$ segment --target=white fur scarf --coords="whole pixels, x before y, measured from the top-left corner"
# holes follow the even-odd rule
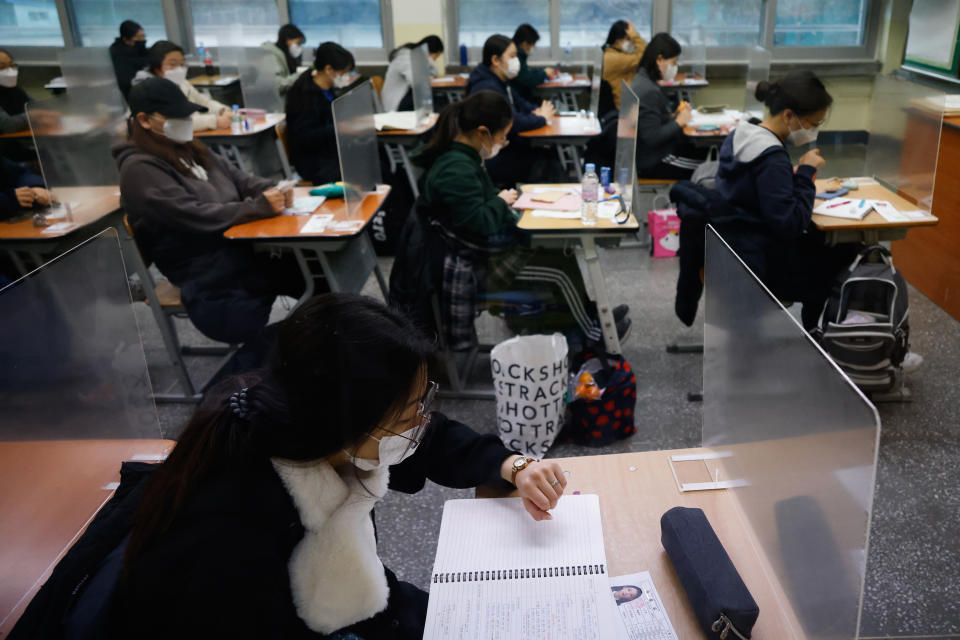
[[[305,534],[292,553],[288,565],[294,603],[299,616],[311,630],[326,634],[371,617],[386,607],[389,592],[383,566],[377,553],[375,536],[370,514],[374,505],[387,491],[388,469],[350,472],[342,476],[326,461],[300,463],[274,458],[271,462],[293,500],[305,529]]]

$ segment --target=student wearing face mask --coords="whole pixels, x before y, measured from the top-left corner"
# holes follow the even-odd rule
[[[527,141],[519,138],[516,134],[545,126],[555,116],[555,109],[550,101],[543,101],[538,107],[512,90],[509,83],[521,71],[515,43],[506,36],[497,34],[489,37],[484,44],[482,61],[469,75],[467,87],[467,96],[482,90],[492,90],[507,100],[513,110],[513,126],[510,131],[510,146],[496,157],[487,161],[487,169],[495,183],[505,185],[553,178],[553,165],[543,165],[547,158],[546,154],[538,154]]]
[[[192,115],[194,131],[201,131],[230,128],[231,108],[213,99],[208,95],[200,91],[187,81],[187,69],[183,48],[169,41],[160,40],[148,49],[148,67],[138,72],[131,83],[135,85],[150,77],[160,77],[174,82],[180,89],[188,101],[206,108],[204,113],[197,112]]]
[[[778,297],[802,303],[802,321],[806,329],[814,327],[837,273],[848,266],[859,249],[858,245],[825,246],[823,234],[816,229],[811,220],[816,190],[814,182],[817,171],[826,163],[816,148],[807,150],[793,167],[786,145],[801,147],[815,142],[833,100],[818,77],[811,71],[794,71],[775,82],[760,82],[755,94],[768,108],[767,117],[757,125],[742,121],[725,140],[720,152],[716,188],[726,201],[760,222],[759,229],[735,229],[732,238],[751,266]]]
[[[284,96],[300,75],[298,69],[302,63],[303,47],[305,40],[305,36],[299,28],[292,24],[286,24],[279,28],[276,42],[263,42],[260,47],[275,56],[277,64],[277,76],[280,96]]]
[[[316,48],[313,69],[302,74],[289,90],[286,97],[286,119],[288,147],[292,163],[302,178],[317,185],[340,180],[340,166],[333,119],[332,102],[337,96],[337,90],[350,85],[350,72],[356,67],[353,55],[338,44],[327,41]]]
[[[621,84],[625,82],[630,86],[637,72],[640,60],[646,48],[646,42],[638,33],[633,23],[629,21],[617,20],[611,27],[605,44],[603,48],[603,80],[609,83],[615,108],[619,109],[620,101]]]
[[[33,102],[29,95],[18,86],[18,67],[8,50],[0,49],[0,133],[9,133],[23,131],[30,127],[25,112],[26,103]]]
[[[668,34],[660,33],[655,35],[645,49],[639,63],[639,69],[630,86],[638,98],[637,171],[642,178],[687,179],[706,157],[707,150],[695,147],[685,135],[683,129],[691,119],[691,108],[685,101],[675,110],[671,110],[666,94],[657,83],[661,80],[671,81],[676,76],[681,48],[678,42]]]
[[[133,227],[139,248],[173,284],[180,288],[183,303],[194,325],[210,338],[227,343],[243,343],[266,325],[276,295],[300,296],[305,285],[293,259],[274,259],[254,252],[252,245],[227,241],[222,235],[230,226],[278,215],[292,203],[292,192],[280,192],[273,181],[244,174],[194,140],[191,114],[204,108],[188,101],[178,87],[167,79],[152,77],[133,86],[129,98],[128,141],[114,148],[113,153],[118,169],[122,205]]]
[[[517,58],[520,64],[520,69],[515,78],[510,81],[511,87],[517,91],[522,97],[531,102],[535,102],[537,98],[536,91],[538,86],[557,74],[553,68],[529,68],[528,63],[528,57],[541,37],[538,32],[532,25],[524,23],[517,28],[512,39],[517,49]]]
[[[125,99],[127,98],[134,76],[147,65],[146,46],[146,37],[143,28],[137,23],[131,20],[125,20],[119,27],[120,36],[110,45],[109,50],[117,78],[119,88]]]
[[[385,111],[409,111],[414,110],[412,90],[412,64],[411,57],[413,50],[426,45],[429,58],[431,62],[435,62],[444,52],[443,41],[436,35],[429,35],[415,43],[407,43],[393,50],[389,56],[389,65],[385,74],[383,86],[381,90],[381,100]],[[432,76],[437,72],[434,65],[430,64],[428,69]]]
[[[517,227],[518,214],[510,206],[518,199],[516,190],[497,190],[483,163],[502,154],[514,144],[508,138],[513,119],[512,110],[504,98],[493,91],[478,91],[460,102],[448,105],[441,114],[430,142],[414,160],[426,170],[416,211],[440,224],[450,237],[452,246],[445,257],[443,297],[451,346],[455,350],[471,345],[475,315],[471,312],[481,288],[486,292],[519,288],[538,291],[559,311],[539,315],[527,321],[535,332],[579,330],[585,340],[596,341],[601,337],[594,306],[589,301],[576,260],[559,250],[538,249],[530,251],[528,235]],[[620,334],[625,337],[630,325],[626,306],[620,306],[614,312]],[[501,267],[510,264],[509,275]]]
[[[166,638],[195,637],[399,640],[421,640],[424,631],[428,593],[398,578],[378,557],[377,537],[397,542],[420,534],[375,523],[375,505],[391,490],[409,494],[422,490],[427,479],[446,487],[469,488],[484,484],[516,485],[531,517],[544,521],[563,493],[567,482],[558,462],[528,460],[505,448],[494,434],[482,435],[432,409],[437,387],[426,374],[432,346],[405,317],[374,300],[354,294],[326,294],[308,300],[279,325],[276,351],[266,368],[225,381],[208,392],[168,457],[151,475],[139,501],[111,606],[111,637]]]

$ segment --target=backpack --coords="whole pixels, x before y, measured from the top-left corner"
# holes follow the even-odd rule
[[[881,392],[891,390],[897,382],[898,369],[908,350],[909,329],[908,318],[909,311],[907,286],[902,274],[895,269],[890,252],[882,245],[873,245],[862,250],[847,270],[841,272],[825,305],[817,327],[813,333],[823,348],[850,378],[856,384],[865,392]],[[878,256],[880,261],[866,262],[872,256]]]
[[[566,442],[590,446],[603,446],[628,437],[636,433],[634,412],[637,400],[636,377],[627,361],[621,355],[583,352],[571,360],[570,370],[575,378],[584,366],[595,371],[594,378],[603,391],[599,398],[592,400],[581,398],[569,403],[570,414],[569,419],[558,440]]]
[[[706,159],[696,168],[691,176],[690,181],[696,184],[709,189],[715,189],[716,182],[716,178],[719,168],[719,152],[717,146],[712,146],[709,151]]]

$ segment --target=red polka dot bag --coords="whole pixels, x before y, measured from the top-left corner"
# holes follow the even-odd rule
[[[570,419],[561,435],[564,441],[589,446],[603,446],[636,433],[634,418],[637,394],[636,387],[636,378],[629,364],[622,356],[585,351],[573,358],[570,369],[572,373],[568,391]]]

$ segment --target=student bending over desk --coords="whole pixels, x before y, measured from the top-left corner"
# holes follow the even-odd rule
[[[445,48],[442,41],[437,35],[429,35],[415,43],[405,43],[391,52],[389,58],[390,62],[385,75],[381,94],[384,111],[414,111],[412,88],[412,67],[411,52],[426,44],[430,60],[434,62],[441,56]],[[435,74],[434,66],[430,65],[431,76]]]
[[[231,344],[245,341],[266,325],[275,296],[282,294],[297,297],[304,291],[304,281],[293,258],[274,259],[253,251],[252,244],[228,242],[222,235],[231,226],[280,214],[292,201],[292,190],[285,194],[275,188],[273,181],[244,174],[194,140],[190,115],[201,107],[187,101],[176,85],[162,78],[149,78],[131,88],[129,102],[132,114],[128,122],[128,142],[118,145],[113,151],[120,175],[121,204],[129,216],[139,248],[181,292],[182,301],[192,322],[210,338]]]
[[[825,164],[818,148],[807,151],[794,168],[784,143],[800,146],[815,142],[833,100],[818,77],[811,71],[796,71],[773,83],[761,82],[756,89],[756,97],[765,103],[769,115],[758,125],[742,122],[725,140],[720,153],[715,189],[731,204],[761,222],[759,231],[753,228],[733,232],[730,240],[755,272],[780,299],[802,303],[802,324],[808,330],[815,325],[838,272],[849,265],[860,247],[856,243],[827,248],[823,234],[811,223],[816,189],[814,181],[817,170]]]
[[[515,226],[517,218],[511,206],[518,198],[515,190],[498,191],[484,167],[484,160],[495,157],[506,144],[512,121],[510,104],[494,91],[479,91],[461,102],[450,104],[441,113],[433,138],[415,161],[427,170],[417,205],[419,211],[442,228],[448,248],[444,261],[443,294],[447,328],[453,349],[467,348],[472,345],[475,302],[480,293],[518,287],[543,292],[563,309],[559,313],[541,314],[533,318],[533,329],[539,332],[579,328],[587,340],[598,341],[601,336],[594,305],[588,300],[576,260],[559,250],[529,249],[529,237]],[[613,311],[618,323],[618,332],[625,336],[630,323],[625,306]]]
[[[138,72],[132,81],[135,85],[150,77],[160,77],[174,82],[183,93],[187,100],[205,108],[203,113],[197,112],[192,115],[194,131],[200,131],[230,128],[231,108],[213,99],[208,95],[200,91],[187,81],[187,69],[183,49],[170,41],[160,40],[148,49],[148,67]]]
[[[389,489],[412,494],[422,489],[427,478],[446,487],[467,488],[496,482],[516,484],[528,512],[536,520],[548,519],[567,483],[558,463],[530,461],[505,448],[494,434],[483,435],[430,409],[437,386],[426,378],[431,347],[408,320],[374,300],[351,294],[326,294],[309,300],[279,326],[276,354],[267,369],[225,381],[209,392],[166,461],[153,474],[139,503],[112,606],[114,638],[294,638],[359,637],[365,640],[421,640],[424,631],[428,594],[396,577],[377,557],[377,536],[401,541],[417,534],[374,525],[373,508]]]
[[[333,116],[332,103],[336,97],[335,90],[350,85],[349,75],[355,66],[354,57],[350,52],[334,42],[324,42],[316,50],[313,68],[300,76],[287,93],[285,106],[288,143],[291,161],[302,178],[317,185],[340,180],[340,165]]]

